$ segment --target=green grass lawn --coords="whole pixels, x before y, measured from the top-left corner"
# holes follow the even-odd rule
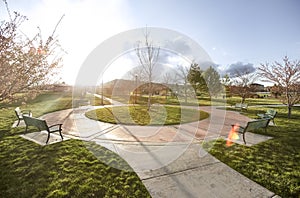
[[[103,104],[102,101],[100,98],[96,97],[94,97],[91,101],[91,105],[94,106],[108,105],[112,105],[111,104],[108,100],[103,99]]]
[[[175,106],[164,106],[152,105],[151,109],[148,113],[146,106],[134,105],[136,106],[123,106],[106,108],[102,108],[90,111],[85,114],[88,118],[105,122],[117,124],[117,123],[131,125],[170,125],[191,122],[201,120],[206,118],[210,115],[205,112],[189,108],[183,108]]]
[[[0,197],[150,197],[148,192],[136,174],[132,172],[127,163],[114,153],[94,143],[77,140],[69,140],[54,144],[45,146],[41,146],[30,141],[23,139],[18,135],[24,133],[24,127],[10,128],[16,119],[14,112],[15,106],[2,105],[0,116]],[[22,109],[31,109],[35,117],[51,112],[72,107],[71,100],[72,97],[70,93],[50,93],[42,95],[30,102],[25,106],[21,106]],[[124,167],[124,170],[116,169],[102,162],[104,161],[113,165],[118,164],[118,167]],[[97,158],[90,150],[97,151]]]
[[[93,106],[109,105],[111,105],[111,103],[107,100],[103,99],[103,105],[102,103],[102,99],[98,97],[96,97],[92,95],[88,94],[90,95],[87,95],[87,99],[91,100],[90,101],[90,104]]]
[[[24,127],[10,128],[16,119],[14,112],[15,105],[0,104],[1,109],[0,116],[0,197],[151,197],[138,177],[134,172],[116,169],[107,165],[103,161],[129,169],[128,164],[112,152],[96,144],[74,140],[70,140],[43,147],[17,136],[24,132]],[[275,107],[278,113],[275,119],[277,126],[270,126],[265,134],[263,129],[254,132],[271,136],[275,138],[251,147],[235,144],[230,147],[226,147],[226,143],[223,139],[208,143],[214,146],[208,151],[217,158],[254,181],[283,197],[299,197],[300,189],[300,107],[294,107],[291,119],[287,119],[287,111],[285,107]],[[29,109],[33,111],[33,115],[37,117],[47,113],[72,107],[71,101],[72,97],[71,93],[50,93],[44,94],[22,106],[21,109]],[[165,117],[169,115],[167,106],[165,110],[158,108],[152,113],[143,113],[144,120],[141,124],[155,123],[155,118]],[[276,99],[247,99],[246,103],[250,105],[265,104],[281,104]],[[260,108],[250,107],[244,114],[255,119],[257,113],[263,113],[268,108]],[[240,98],[229,98],[227,104],[239,102]],[[202,98],[204,105],[210,105],[210,100]],[[177,115],[177,121],[179,113],[175,107],[173,114]],[[134,117],[136,109],[131,112],[130,117]],[[205,118],[206,115],[200,112],[200,117]],[[195,111],[188,115],[199,115]],[[97,151],[96,157],[90,150]],[[115,110],[103,113],[108,114]],[[144,108],[136,106],[134,108]]]
[[[185,102],[184,97],[169,96],[168,97],[162,96],[153,96],[151,99],[151,103],[154,104],[172,105],[190,106],[199,106],[199,104],[197,100],[192,98],[187,98],[187,102]],[[146,105],[148,101],[148,95],[144,95],[137,97],[137,100],[138,104],[142,105]],[[132,104],[134,100],[134,96],[132,96],[130,102],[128,103]]]
[[[231,106],[236,104],[237,103],[241,103],[241,98],[239,97],[230,97],[225,99],[225,100],[221,97],[214,98],[204,97],[198,97],[199,103],[201,106],[203,105],[207,106],[208,105],[224,106],[226,104],[227,106]],[[246,103],[250,106],[259,105],[279,104],[282,104],[279,99],[271,98],[247,98],[245,102]]]
[[[231,106],[241,102],[241,97],[229,97],[225,99],[223,99],[220,95],[219,97],[197,96],[197,99],[188,99],[186,103],[181,97],[182,101],[180,101],[177,97],[173,96],[168,96],[167,98],[164,96],[158,96],[154,95],[156,96],[152,96],[151,101],[152,104],[159,103],[157,104],[170,105],[192,106],[208,106],[212,105],[217,106],[225,106],[223,105]],[[282,104],[280,100],[275,98],[247,98],[245,102],[246,103],[250,106],[259,105],[280,104]],[[130,96],[106,96],[108,97],[125,104],[133,104],[134,102],[134,96],[128,97]],[[137,104],[143,105],[147,105],[148,96],[144,95],[137,97]]]
[[[212,148],[208,151],[213,155],[220,160],[244,175],[279,195],[283,197],[299,197],[300,193],[300,113],[300,107],[294,107],[293,112],[292,119],[287,119],[287,112],[286,107],[277,107],[272,109],[279,111],[275,119],[276,126],[269,126],[266,133],[262,130],[255,131],[257,133],[275,137],[274,138],[265,142],[249,147],[242,145],[234,144],[230,147],[226,147],[226,142],[223,140],[218,140],[215,142],[211,142],[208,144],[214,144]],[[249,117],[256,118],[256,113],[263,113],[268,108],[254,108],[254,107],[245,112]]]

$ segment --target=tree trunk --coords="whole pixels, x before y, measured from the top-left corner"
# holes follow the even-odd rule
[[[184,92],[185,97],[185,103],[187,103],[187,92],[186,87],[184,91],[185,93]]]
[[[292,111],[292,106],[290,105],[288,105],[288,117],[290,120]]]
[[[242,99],[241,103],[243,104],[245,101],[245,97],[242,97]]]
[[[168,92],[168,88],[166,88],[165,99],[167,101]]]
[[[152,90],[152,84],[150,81],[149,86],[149,90],[147,91],[149,91],[148,95],[147,110],[148,111],[150,111],[151,105]]]

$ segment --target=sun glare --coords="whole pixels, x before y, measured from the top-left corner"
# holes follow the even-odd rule
[[[239,139],[238,132],[235,131],[238,131],[239,127],[239,124],[234,124],[236,125],[233,125],[230,131],[226,142],[226,146],[228,147],[232,145],[234,140],[238,140]]]

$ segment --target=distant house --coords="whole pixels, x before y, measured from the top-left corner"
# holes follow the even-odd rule
[[[149,92],[149,83],[131,80],[118,79],[114,79],[116,80],[113,80],[103,84],[103,92],[104,94],[113,95],[129,95],[133,94],[134,91],[138,94],[148,94]],[[153,94],[156,95],[164,95],[171,90],[166,86],[160,83],[152,83]],[[101,90],[101,86],[100,86],[98,90]]]
[[[265,92],[266,90],[264,86],[264,85],[256,83],[254,83],[250,84],[251,91],[252,89],[253,91],[254,92]]]
[[[169,93],[171,93],[171,89],[167,86],[160,83],[152,83],[152,85],[153,95],[157,95],[164,96]],[[148,88],[149,90],[149,83],[144,83],[146,84],[142,84],[136,89],[142,94],[147,94],[149,93]]]
[[[56,92],[71,92],[72,90],[72,86],[62,83],[60,84],[54,84],[46,85],[45,90]]]
[[[264,87],[264,85],[256,83],[251,84],[250,86],[252,93],[251,97],[256,98],[264,98],[269,97],[271,96],[270,89],[269,87]]]

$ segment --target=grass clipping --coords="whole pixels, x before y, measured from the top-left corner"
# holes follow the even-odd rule
[[[150,111],[147,111],[147,106],[122,106],[116,107],[102,108],[90,111],[85,113],[88,118],[104,122],[116,124],[135,125],[172,125],[193,122],[208,118],[209,114],[205,112],[196,109],[190,108],[183,108],[179,106],[171,106],[153,105]]]

